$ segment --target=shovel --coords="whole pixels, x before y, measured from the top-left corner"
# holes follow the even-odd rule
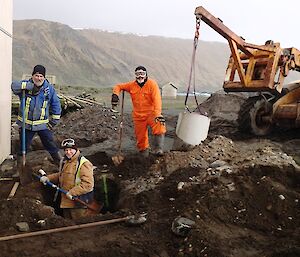
[[[123,128],[124,110],[124,98],[125,94],[123,90],[122,92],[122,96],[121,111],[121,118],[119,126],[119,142],[118,151],[117,155],[113,156],[112,159],[113,162],[115,166],[116,166],[120,165],[123,161],[124,160],[124,156],[122,154],[121,150],[122,142]]]
[[[95,213],[99,213],[103,207],[104,206],[98,203],[94,200],[93,202],[89,204],[83,201],[77,197],[73,197],[73,200],[87,207],[93,214]],[[53,183],[49,181],[47,181],[46,184],[47,185],[62,193],[66,195],[68,192],[65,190],[59,187]],[[43,176],[41,176],[36,174],[32,174],[39,179]]]
[[[21,169],[19,172],[19,177],[21,185],[23,185],[27,184],[31,182],[31,176],[29,170],[26,169],[26,140],[25,121],[25,91],[23,88],[22,93],[21,103],[22,119],[22,134],[21,138],[22,150],[22,162]]]

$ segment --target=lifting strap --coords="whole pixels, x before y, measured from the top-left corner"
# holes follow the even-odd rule
[[[187,92],[184,104],[185,105],[185,109],[191,112],[187,105],[187,102],[191,86],[193,80],[193,91],[196,104],[197,107],[196,108],[194,111],[197,109],[198,109],[199,113],[203,115],[207,115],[207,113],[203,110],[201,110],[197,99],[196,93],[196,89],[195,70],[195,64],[196,54],[199,38],[200,33],[199,31],[200,27],[200,23],[201,17],[197,16],[196,19],[196,27],[193,45],[193,49],[191,65],[190,69],[189,80],[188,85]]]

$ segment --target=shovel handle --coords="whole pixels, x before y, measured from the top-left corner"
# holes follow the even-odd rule
[[[97,208],[90,205],[83,201],[77,197],[73,197],[73,200],[85,206],[91,210],[96,212],[100,212],[100,208]],[[49,181],[47,181],[46,184],[51,187],[57,190],[66,195],[69,192],[59,187],[53,183]],[[32,174],[39,179],[43,176],[41,176],[36,174]]]
[[[26,142],[25,129],[25,99],[26,95],[25,93],[25,89],[23,89],[22,92],[21,104],[22,118],[22,143],[21,141],[22,147],[22,168],[24,168],[26,163]]]
[[[124,104],[125,94],[124,90],[122,90],[122,94],[121,111],[121,120],[119,126],[119,141],[118,152],[120,155],[121,151],[122,143],[123,132],[123,128],[124,112]]]

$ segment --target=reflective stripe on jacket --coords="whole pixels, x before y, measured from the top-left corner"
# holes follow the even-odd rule
[[[24,112],[25,124],[26,129],[36,131],[47,129],[47,124],[50,120],[53,125],[58,123],[60,118],[61,112],[61,108],[60,101],[57,95],[53,86],[46,80],[44,82],[38,94],[36,95],[32,94],[33,86],[33,82],[30,78],[30,80],[17,81],[13,81],[12,86],[11,85],[14,94],[18,95],[21,101],[22,95],[22,90],[26,89],[25,90],[25,108]],[[22,115],[21,105],[20,105],[18,118],[16,123],[21,127],[23,118]]]
[[[141,88],[136,81],[132,81],[115,85],[113,89],[113,93],[119,95],[120,91],[124,90],[130,93],[132,101],[133,107],[133,119],[138,120],[145,120],[150,114],[156,117],[161,116],[162,104],[160,90],[157,83],[152,79],[148,79],[145,84]]]
[[[87,161],[89,161],[83,156],[78,157],[80,158],[79,163],[77,161],[77,166],[78,166],[76,170],[75,185],[79,185],[81,183],[80,172],[81,166]]]
[[[49,180],[55,184],[59,184],[60,187],[67,191],[74,196],[79,196],[93,191],[94,186],[93,167],[92,163],[88,159],[81,157],[82,160],[81,165],[78,166],[78,159],[80,156],[80,151],[78,150],[74,156],[70,160],[66,160],[62,168],[62,171],[48,175]],[[61,196],[61,203],[60,208],[75,208],[75,202],[69,199],[63,194]],[[79,172],[80,179],[80,183],[76,185],[76,177]],[[77,173],[77,168],[79,169]]]

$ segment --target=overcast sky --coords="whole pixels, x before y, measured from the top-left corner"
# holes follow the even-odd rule
[[[37,0],[13,0],[14,6],[13,17],[18,20],[23,19],[41,19],[60,22],[75,28],[96,28],[104,30],[124,32],[146,35],[157,35],[169,37],[173,37],[193,39],[195,28],[195,20],[194,11],[197,6],[202,6],[215,16],[222,19],[225,25],[237,34],[244,37],[248,43],[258,44],[263,44],[266,40],[271,39],[276,42],[280,42],[282,47],[295,47],[300,49],[300,35],[299,20],[300,0],[286,0],[282,1],[266,0],[253,0],[249,1],[235,0],[123,0]],[[219,41],[226,42],[221,36],[203,23],[201,24],[200,39],[208,41]]]

